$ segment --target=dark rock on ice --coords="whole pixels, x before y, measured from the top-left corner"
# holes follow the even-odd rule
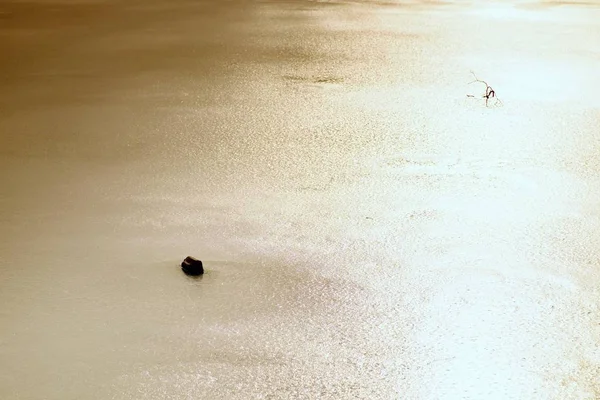
[[[204,272],[202,261],[189,256],[183,260],[181,264],[182,270],[188,275],[202,275]]]

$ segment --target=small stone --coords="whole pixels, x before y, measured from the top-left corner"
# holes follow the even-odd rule
[[[202,261],[199,260],[188,255],[183,261],[181,265],[183,272],[189,275],[202,275],[204,272]]]

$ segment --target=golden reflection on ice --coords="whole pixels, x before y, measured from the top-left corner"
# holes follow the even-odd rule
[[[504,399],[551,400],[600,398],[600,254],[599,101],[600,9],[594,4],[380,1],[209,2],[6,2],[0,6],[0,54],[10,55],[0,66],[0,176],[5,193],[0,201],[0,398],[197,399]],[[200,281],[185,277],[177,266],[186,254],[202,258],[207,272]],[[470,71],[492,85],[503,105],[486,105]]]

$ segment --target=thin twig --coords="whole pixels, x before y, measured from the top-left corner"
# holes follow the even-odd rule
[[[477,82],[482,83],[486,86],[485,92],[482,97],[486,100],[485,101],[486,107],[488,107],[488,103],[490,98],[495,98],[495,102],[494,105],[501,105],[503,104],[501,100],[496,96],[496,92],[495,91],[486,81],[482,80],[479,79],[473,71],[470,71],[473,76],[476,79],[468,83],[470,84],[475,83]],[[467,95],[467,97],[476,97],[473,95]]]

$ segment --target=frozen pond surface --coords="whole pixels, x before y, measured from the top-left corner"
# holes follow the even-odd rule
[[[77,399],[596,399],[600,398],[600,96],[600,2],[569,2],[229,1],[8,1],[0,6],[0,399]],[[207,273],[200,279],[186,278],[177,265],[188,254],[203,259]],[[471,70],[494,87],[504,106],[487,106],[479,97],[486,88],[472,81]]]

